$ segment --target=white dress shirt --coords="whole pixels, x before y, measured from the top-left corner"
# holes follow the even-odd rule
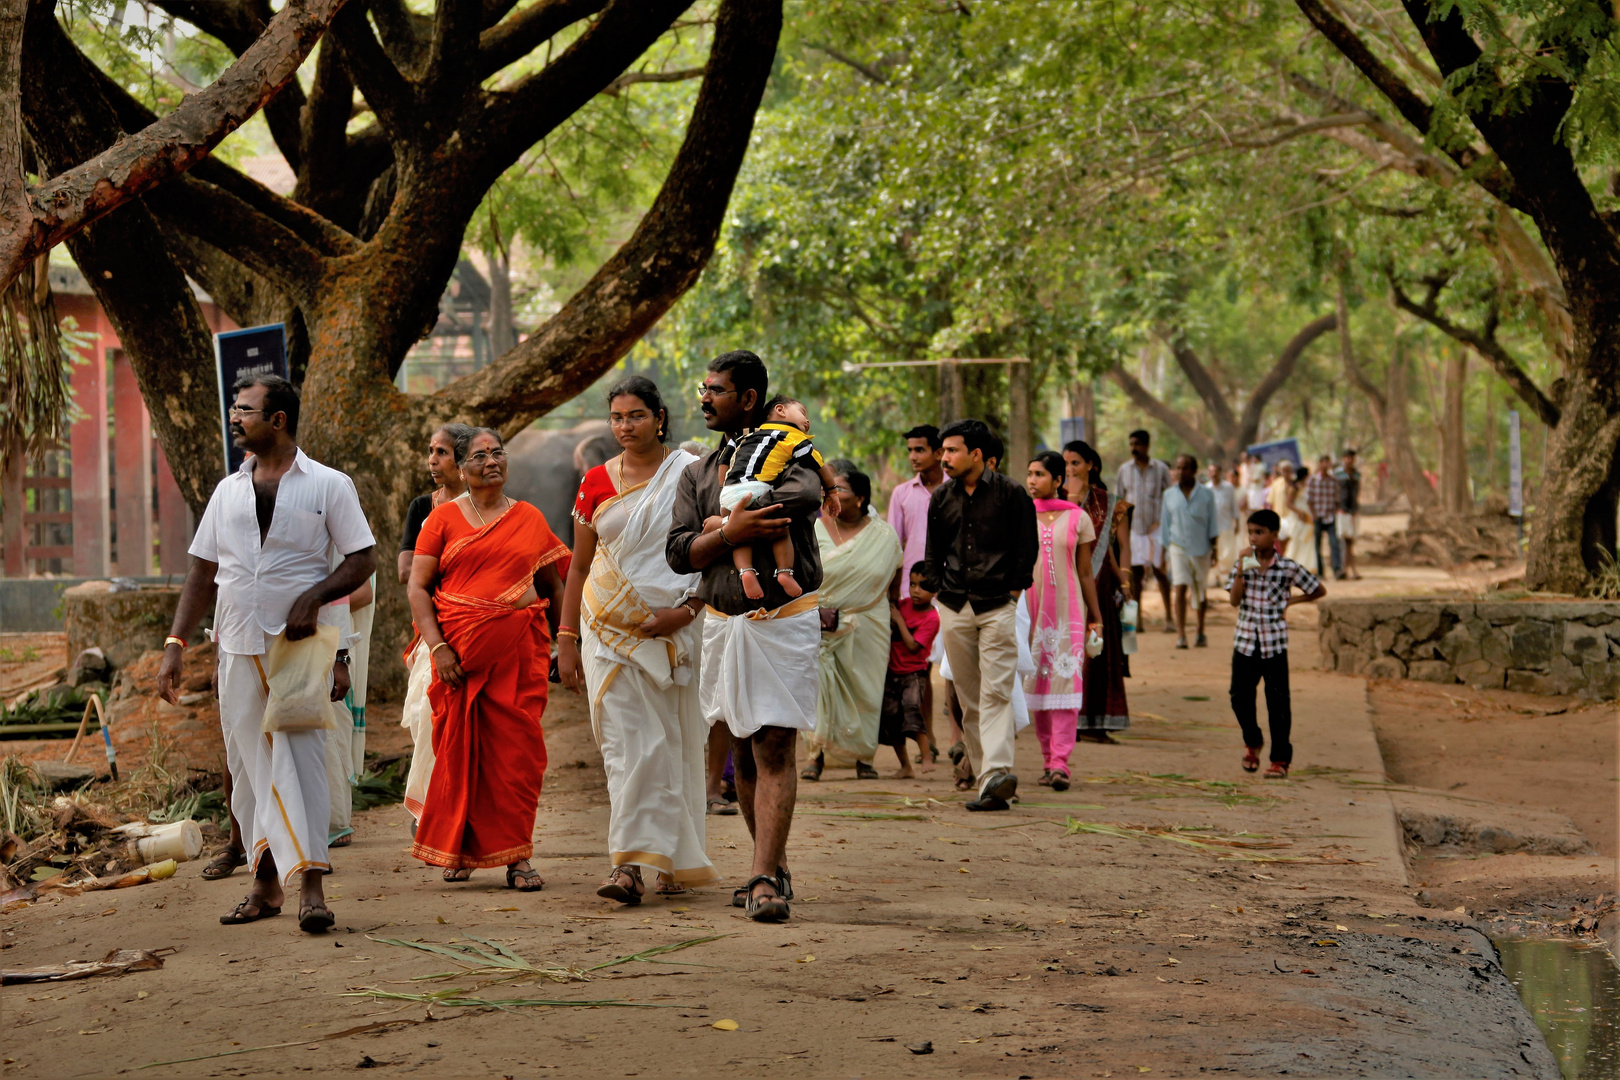
[[[1214,498],[1216,510],[1216,523],[1219,531],[1223,533],[1231,531],[1236,527],[1239,510],[1237,504],[1238,492],[1229,481],[1223,479],[1218,483],[1202,482],[1202,486],[1210,490]]]
[[[222,480],[211,497],[189,550],[191,555],[218,564],[214,638],[223,651],[245,655],[264,654],[267,638],[284,632],[290,607],[298,596],[330,575],[332,551],[346,556],[376,544],[349,476],[309,459],[301,449],[279,483],[271,525],[261,546],[252,473],[257,458],[250,455],[238,471]],[[346,629],[347,613],[328,603],[319,610],[318,623]]]

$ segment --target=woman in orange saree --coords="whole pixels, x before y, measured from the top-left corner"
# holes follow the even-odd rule
[[[546,613],[551,598],[562,596],[556,562],[569,553],[536,508],[503,495],[508,461],[498,433],[476,428],[459,456],[467,491],[433,510],[418,536],[408,592],[419,635],[435,669],[428,694],[432,709],[434,769],[412,847],[412,856],[445,869],[445,881],[467,880],[473,868],[507,866],[507,887],[536,892],[544,883],[529,865],[538,799],[547,758],[540,720],[547,701],[550,647]]]

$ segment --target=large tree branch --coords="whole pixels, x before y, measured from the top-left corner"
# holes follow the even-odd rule
[[[345,64],[355,83],[377,117],[391,144],[401,146],[414,129],[415,94],[412,87],[373,33],[362,5],[355,4],[338,13],[332,24],[332,35],[343,52]]]
[[[1350,330],[1347,296],[1341,281],[1336,294],[1337,324],[1341,356],[1347,376],[1351,381],[1368,399],[1377,414],[1376,419],[1382,424],[1388,404],[1383,392],[1370,378],[1354,352]]]
[[[273,14],[268,0],[154,0],[155,5],[167,13],[188,22],[221,41],[238,58],[249,49],[271,22]],[[304,155],[300,129],[305,96],[302,88],[295,79],[264,106],[264,116],[278,149],[295,173],[301,169]]]
[[[484,17],[484,0],[436,0],[427,67],[423,78],[421,99],[452,115],[458,111],[464,90],[477,85],[478,80],[474,71]]]
[[[0,0],[0,212],[9,232],[29,220],[31,212],[26,179],[27,167],[24,157],[22,103],[21,96],[23,61],[22,53],[29,0]],[[0,240],[0,250],[17,241],[9,237]]]
[[[434,411],[472,416],[511,431],[585,389],[631,348],[696,280],[714,249],[736,177],[752,135],[755,114],[772,66],[782,18],[780,0],[723,0],[718,12],[708,67],[681,147],[653,205],[618,252],[535,334],[490,366],[445,388]]]
[[[207,89],[186,99],[176,110],[135,135],[119,140],[94,158],[47,181],[31,192],[30,222],[11,221],[0,250],[0,286],[10,282],[27,262],[107,213],[193,167],[296,75],[297,69],[344,0],[290,0],[259,39]]]
[[[472,172],[480,184],[491,183],[527,150],[604,89],[655,43],[691,0],[612,0],[599,18],[551,63],[506,91],[490,92],[488,105],[472,131],[463,131],[475,156]]]
[[[370,0],[369,9],[376,22],[381,44],[396,67],[409,78],[416,75],[424,62],[432,32],[432,19],[408,9],[403,0]]]
[[[255,273],[272,281],[280,290],[307,307],[313,300],[324,272],[321,254],[293,231],[261,213],[234,194],[194,176],[184,176],[148,195],[147,202],[171,224],[234,258]]]
[[[1239,427],[1241,440],[1246,443],[1252,440],[1258,431],[1261,417],[1270,400],[1291,375],[1305,349],[1321,335],[1335,328],[1338,319],[1335,313],[1320,317],[1305,325],[1286,343],[1273,366],[1254,389],[1244,406]]]
[[[1137,406],[1174,432],[1182,441],[1196,448],[1204,456],[1212,459],[1220,456],[1221,448],[1218,441],[1204,432],[1177,410],[1162,402],[1119,364],[1108,373]]]
[[[1390,280],[1393,298],[1397,307],[1423,320],[1455,340],[1474,349],[1530,408],[1548,428],[1558,425],[1560,408],[1539,389],[1515,358],[1495,339],[1494,329],[1481,333],[1451,322],[1438,312],[1433,294],[1424,304],[1415,301],[1405,293],[1392,274]]]
[[[1370,48],[1352,28],[1347,25],[1320,0],[1296,0],[1297,5],[1313,26],[1383,94],[1410,124],[1425,136],[1429,135],[1433,120],[1433,108]],[[1443,148],[1463,170],[1476,170],[1475,180],[1489,192],[1511,205],[1519,206],[1511,177],[1483,161],[1472,147]]]
[[[630,86],[645,83],[671,83],[700,78],[706,73],[706,68],[691,68],[668,71],[627,72],[617,77],[604,88],[602,94],[610,96],[617,96]]]
[[[1213,418],[1217,429],[1217,439],[1223,439],[1236,430],[1236,418],[1227,402],[1226,395],[1201,360],[1188,344],[1180,328],[1170,328],[1157,333],[1171,349],[1172,354]]]
[[[601,12],[607,5],[607,0],[540,0],[482,33],[479,43],[479,68],[481,77],[488,78],[523,57],[570,25]]]

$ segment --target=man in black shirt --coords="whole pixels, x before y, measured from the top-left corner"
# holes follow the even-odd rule
[[[969,810],[1005,810],[1018,785],[1013,771],[1015,726],[1011,698],[1018,660],[1015,624],[1016,595],[1031,586],[1038,546],[1034,506],[1026,490],[998,472],[987,469],[985,460],[996,441],[982,421],[961,419],[942,428],[943,466],[950,479],[932,493],[928,515],[925,587],[937,594],[944,645],[963,713],[962,725],[969,759],[980,779],[979,796],[966,804]]]

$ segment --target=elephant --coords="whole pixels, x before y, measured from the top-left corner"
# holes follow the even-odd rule
[[[572,509],[584,473],[615,455],[620,449],[606,421],[590,420],[569,429],[546,431],[526,428],[507,443],[509,463],[506,493],[514,498],[529,502],[542,512],[553,532],[571,548],[574,536]]]

